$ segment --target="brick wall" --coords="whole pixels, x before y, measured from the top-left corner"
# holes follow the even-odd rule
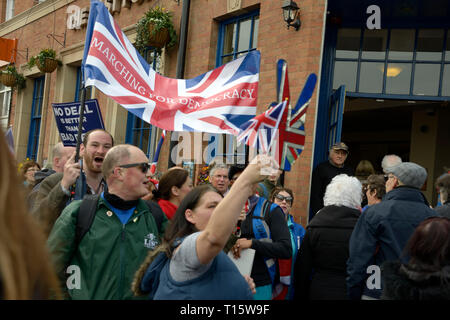
[[[301,90],[308,75],[313,72],[319,75],[325,0],[304,0],[299,3],[302,25],[299,31],[287,29],[282,17],[281,1],[242,0],[242,10],[227,14],[227,1],[223,0],[191,0],[188,40],[184,78],[191,78],[215,68],[219,21],[259,8],[260,16],[258,39],[258,49],[261,53],[260,82],[258,92],[258,114],[265,110],[269,103],[275,100],[276,92],[276,62],[281,58],[288,62],[290,88],[292,103],[296,103]],[[293,189],[295,196],[295,203],[292,210],[298,223],[306,224],[309,192],[313,137],[318,87],[317,85],[307,115],[305,149],[291,171],[285,174],[285,185]],[[41,48],[52,47],[58,52],[65,48],[47,36],[52,33],[56,36],[62,36],[66,27],[67,15],[65,6],[53,13],[49,14],[9,34],[6,38],[19,38],[19,50],[29,49],[29,57],[39,52]],[[182,4],[172,0],[146,0],[141,4],[132,4],[130,8],[121,8],[121,12],[114,15],[116,21],[122,29],[130,28],[142,17],[146,10],[157,5],[174,12],[174,24],[179,35]],[[56,73],[50,75],[51,81],[44,150],[45,156],[48,149],[51,123],[53,119],[51,104],[55,99]],[[165,76],[176,77],[178,45],[173,48],[168,49],[165,61]],[[84,41],[86,28],[79,30],[67,30],[66,39],[66,49]],[[161,170],[166,170],[169,154],[169,136],[168,134],[160,154]],[[25,11],[33,5],[33,0],[16,1],[16,14]],[[99,93],[98,97],[104,119],[106,117],[106,97]],[[69,3],[83,8],[89,6],[89,0],[80,0]],[[18,56],[18,65],[26,62],[24,57]],[[62,42],[62,38],[56,38]]]

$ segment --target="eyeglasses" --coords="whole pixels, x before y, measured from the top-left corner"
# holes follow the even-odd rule
[[[281,201],[285,200],[288,203],[292,203],[293,198],[290,196],[283,196],[279,194],[278,194],[274,196],[276,197],[275,198]]]
[[[387,174],[389,175],[384,175],[385,182],[391,178],[394,178],[395,176],[391,174]]]
[[[151,164],[149,163],[143,162],[141,163],[136,163],[121,165],[117,166],[123,168],[139,167],[139,168],[142,172],[142,173],[146,174],[150,168],[151,166]]]

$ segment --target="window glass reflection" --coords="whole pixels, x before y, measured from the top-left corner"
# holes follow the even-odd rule
[[[450,61],[450,29],[448,30],[447,31],[447,35],[446,46],[446,50],[445,59],[446,61]]]
[[[411,29],[392,29],[391,31],[390,46],[389,59],[411,60],[413,56],[414,44],[415,30]]]
[[[361,64],[360,77],[359,88],[359,92],[374,93],[382,93],[383,77],[384,67],[384,63],[362,62]]]
[[[333,89],[337,89],[339,86],[344,85],[346,86],[346,90],[350,92],[354,92],[355,90],[356,84],[357,62],[337,61],[336,60],[335,64],[333,84]]]
[[[417,49],[416,60],[430,60],[432,61],[441,60],[442,56],[443,41],[444,35],[444,29],[423,29],[419,31],[418,36]]]
[[[360,45],[360,41],[361,29],[339,29],[336,50],[336,58],[358,58],[359,51]]]
[[[443,78],[442,87],[442,96],[450,96],[450,66],[448,63],[444,68]]]
[[[252,42],[252,48],[256,48],[257,46],[258,33],[259,25],[259,16],[256,16],[254,20],[254,29]]]
[[[384,59],[386,54],[387,34],[388,31],[385,29],[375,30],[364,30],[363,46],[362,59]]]
[[[251,18],[247,19],[240,22],[239,36],[238,41],[238,51],[241,51],[246,50],[249,48],[250,44],[251,24],[252,22]]]
[[[386,94],[409,94],[410,90],[411,70],[411,64],[403,63],[389,63],[387,68],[386,85]]]
[[[415,67],[414,84],[413,95],[430,95],[437,96],[438,94],[439,83],[440,71],[440,64],[416,64]]]
[[[236,25],[234,22],[233,24],[229,24],[225,26],[224,38],[223,45],[223,54],[228,54],[233,52],[234,50],[234,40],[236,32]]]

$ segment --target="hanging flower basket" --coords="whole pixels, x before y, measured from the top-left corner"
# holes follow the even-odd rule
[[[165,9],[157,6],[147,11],[141,19],[139,19],[136,25],[136,35],[135,46],[141,55],[144,55],[148,46],[156,48],[160,51],[164,47],[169,48],[175,45],[177,40],[177,37],[172,19],[173,14]]]
[[[13,64],[9,64],[11,65],[5,66],[7,67],[0,71],[0,82],[4,85],[8,87],[18,87],[16,88],[21,89],[25,88],[26,79],[25,79],[23,75],[17,72],[17,70]]]
[[[6,86],[8,87],[12,87],[16,85],[17,83],[17,81],[16,76],[10,73],[1,73],[1,83]]]
[[[56,58],[56,54],[55,50],[51,49],[42,49],[39,53],[39,54],[30,58],[27,64],[29,68],[31,68],[36,65],[41,72],[46,73],[50,73],[54,71],[57,67],[62,65],[62,62],[58,59]]]
[[[36,65],[41,72],[46,73],[50,73],[54,71],[58,66],[58,62],[56,59],[50,58],[46,58],[43,64],[41,64],[40,60],[36,60]]]
[[[169,41],[169,30],[166,28],[162,28],[154,33],[154,36],[153,33],[154,28],[155,30],[155,26],[153,23],[149,23],[148,26],[150,36],[149,38],[148,45],[153,47],[160,48],[164,47]]]

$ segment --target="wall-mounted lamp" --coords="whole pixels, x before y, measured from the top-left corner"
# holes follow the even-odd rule
[[[284,20],[287,24],[287,28],[289,29],[289,27],[293,27],[298,31],[301,25],[301,21],[300,20],[298,11],[299,9],[298,5],[293,1],[291,0],[285,0],[282,7],[283,11],[283,16]]]

